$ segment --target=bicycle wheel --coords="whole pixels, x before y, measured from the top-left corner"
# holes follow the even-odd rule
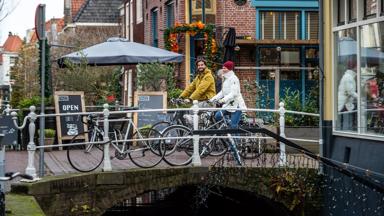
[[[262,154],[264,153],[265,145],[266,147],[266,142],[265,135],[261,133],[248,133],[243,135],[248,137],[240,138],[239,141],[238,149],[239,147],[240,156],[245,159],[254,159],[258,157]]]
[[[166,138],[164,144],[165,151],[164,160],[166,163],[172,166],[182,166],[191,163],[192,159],[192,155],[188,154],[188,152],[193,152],[193,141],[191,137],[192,133],[191,129],[184,126],[174,125],[167,128],[163,133],[163,137]]]
[[[135,132],[130,139],[155,139],[153,140],[137,140],[128,142],[129,147],[128,152],[129,157],[134,164],[139,167],[144,168],[151,168],[159,164],[162,160],[164,156],[165,152],[164,147],[163,140],[157,139],[162,137],[161,133],[151,128],[143,128]]]
[[[172,126],[172,123],[167,121],[160,121],[162,122],[158,122],[154,124],[151,128],[158,131],[158,132],[162,133],[165,129],[166,128],[170,126],[171,124]]]
[[[78,143],[85,142],[84,137],[88,136],[89,140],[89,144],[77,145],[67,147],[67,158],[71,166],[76,170],[80,172],[88,172],[92,171],[96,169],[100,166],[103,161],[104,144],[100,143],[94,143],[97,142],[102,142],[103,138],[101,134],[97,133],[93,135],[93,131],[89,131],[81,134],[79,134],[72,138],[71,143]]]
[[[228,141],[227,141],[224,139],[216,139],[218,138],[214,139],[208,144],[209,148],[209,155],[214,156],[220,156],[225,154],[228,150]]]

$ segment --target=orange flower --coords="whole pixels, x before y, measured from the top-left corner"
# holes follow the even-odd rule
[[[199,20],[196,24],[196,25],[199,29],[203,29],[205,27],[204,23],[203,23],[200,21]]]

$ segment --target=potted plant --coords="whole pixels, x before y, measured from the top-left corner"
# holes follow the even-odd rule
[[[44,145],[46,146],[53,145],[54,143],[56,132],[54,129],[44,129]],[[53,149],[51,148],[46,148],[45,151],[50,151]]]

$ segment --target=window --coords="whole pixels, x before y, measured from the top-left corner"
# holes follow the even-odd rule
[[[137,0],[136,3],[136,23],[138,24],[142,22],[143,20],[143,9],[142,0]]]
[[[17,57],[10,57],[10,64],[11,66],[15,65],[16,61],[17,61]]]
[[[356,28],[349,29],[340,31],[335,34],[336,48],[335,57],[336,57],[338,64],[336,64],[336,72],[335,77],[336,85],[335,89],[337,93],[336,98],[336,107],[337,111],[336,124],[336,130],[345,131],[357,131],[358,126],[357,119],[357,85],[356,78],[357,72],[356,68],[357,64],[357,45]]]
[[[261,39],[277,39],[284,40],[291,39],[296,40],[300,39],[300,17],[299,12],[279,12],[269,11],[267,12],[261,12]]]
[[[308,12],[307,15],[307,38],[308,40],[315,39],[319,39],[319,16],[318,12]]]
[[[348,12],[348,16],[349,22],[355,22],[357,18],[357,11],[356,0],[349,0]]]
[[[210,23],[215,24],[216,10],[216,0],[190,0],[191,2],[191,20],[192,22],[197,21],[201,21],[205,23]]]
[[[345,0],[338,0],[338,16],[337,14],[338,20],[338,25],[342,25],[345,24]]]
[[[365,18],[369,18],[375,16],[376,12],[377,4],[377,0],[364,0],[364,16]]]
[[[129,0],[126,5],[125,22],[126,28],[125,35],[128,40],[133,41],[133,15],[132,0]]]
[[[375,134],[384,135],[384,74],[380,71],[384,66],[383,52],[384,44],[384,31],[382,30],[384,27],[384,22],[365,25],[360,28],[361,43],[360,44],[360,61],[361,65],[360,72],[360,111],[361,133]]]
[[[175,5],[173,1],[170,1],[170,2],[166,4],[166,15],[167,23],[167,27],[170,27],[174,25],[175,21],[175,16],[174,9],[175,11],[174,5]]]
[[[151,11],[151,26],[152,42],[152,46],[157,47],[158,47],[158,9],[156,8]]]

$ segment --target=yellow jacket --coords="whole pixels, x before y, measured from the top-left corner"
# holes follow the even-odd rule
[[[210,99],[216,95],[215,85],[215,81],[213,76],[211,70],[210,70],[206,68],[203,72],[199,73],[197,76],[189,86],[184,90],[180,96],[182,98],[189,98],[189,99],[201,101]]]

